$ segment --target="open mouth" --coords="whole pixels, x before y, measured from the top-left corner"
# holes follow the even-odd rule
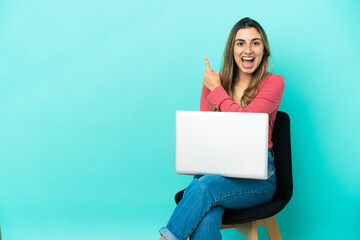
[[[254,59],[256,58],[252,57],[242,57],[241,60],[242,58],[242,62],[248,61],[249,62],[254,62]]]
[[[242,57],[241,60],[242,60],[242,64],[243,68],[248,69],[252,69],[254,66],[254,59],[256,58],[252,57]]]

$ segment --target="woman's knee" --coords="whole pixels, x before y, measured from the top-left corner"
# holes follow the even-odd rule
[[[224,182],[224,177],[213,175],[205,175],[198,179],[194,179],[187,189],[186,190],[184,194],[184,197],[190,197],[194,198],[198,202],[210,204],[212,206],[215,201],[221,193],[222,188],[222,182]]]
[[[200,178],[198,183],[197,186],[201,192],[205,193],[215,194],[216,196],[217,191],[223,182],[224,182],[225,178],[220,176],[214,175],[205,175]]]

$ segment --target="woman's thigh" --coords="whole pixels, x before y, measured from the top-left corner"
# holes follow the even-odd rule
[[[275,192],[276,184],[276,179],[275,174],[266,180],[249,179],[231,178],[213,175],[205,175],[198,178],[195,182],[191,187],[195,186],[208,193],[206,194],[212,197],[214,206],[222,206],[226,208],[235,209],[240,209],[247,208],[262,204],[271,200]]]

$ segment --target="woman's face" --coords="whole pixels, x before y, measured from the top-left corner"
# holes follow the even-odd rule
[[[256,28],[252,27],[248,28],[239,29],[235,36],[234,55],[234,59],[236,63],[239,68],[240,72],[247,74],[253,74],[260,64],[264,53],[264,45],[262,40],[261,35]]]

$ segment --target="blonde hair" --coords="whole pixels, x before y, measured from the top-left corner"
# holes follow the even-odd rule
[[[265,32],[261,26],[256,21],[249,18],[243,18],[233,26],[226,43],[225,49],[224,50],[222,66],[220,73],[221,73],[221,84],[226,91],[230,97],[233,97],[234,86],[239,69],[234,59],[234,54],[235,36],[239,29],[246,28],[255,28],[261,35],[264,46],[264,54],[260,64],[253,74],[253,78],[248,87],[246,88],[240,101],[241,107],[245,108],[253,99],[257,91],[258,87],[260,83],[268,74],[268,69],[270,52],[269,43]],[[216,107],[213,107],[212,111],[217,111]]]

